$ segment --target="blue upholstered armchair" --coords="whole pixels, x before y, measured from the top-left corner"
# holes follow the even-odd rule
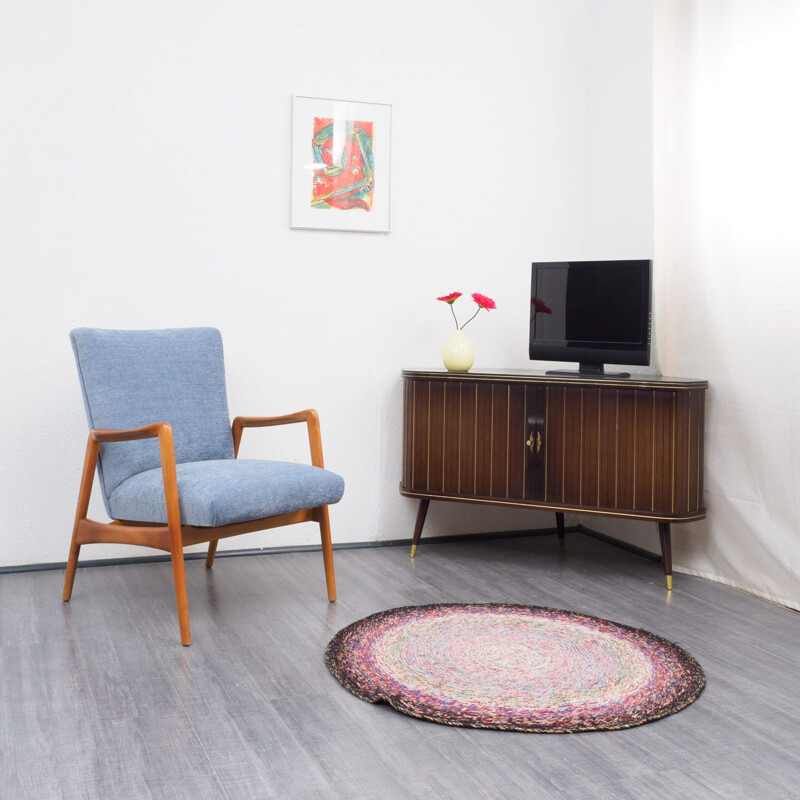
[[[324,469],[318,415],[313,409],[276,417],[237,417],[229,424],[221,333],[211,328],[128,331],[79,328],[71,333],[90,430],[63,593],[64,602],[70,600],[81,545],[108,542],[143,545],[171,553],[181,640],[185,646],[191,642],[183,554],[184,546],[208,541],[207,568],[212,566],[218,541],[229,536],[312,520],[320,526],[328,599],[334,603],[336,596],[328,507],[341,499],[345,485],[341,477]],[[306,422],[311,452],[311,465],[289,462],[236,459],[243,429]],[[86,518],[95,468],[99,475],[104,503],[112,523],[101,523]]]

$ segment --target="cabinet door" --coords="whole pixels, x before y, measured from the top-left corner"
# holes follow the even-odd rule
[[[473,382],[466,380],[459,385],[460,435],[459,439],[462,455],[462,479],[459,492],[499,501],[523,499],[525,463],[522,445],[525,439],[525,387],[520,384],[497,382]]]
[[[526,421],[524,440],[521,444],[525,453],[525,499],[537,501],[543,500],[545,496],[546,431],[545,420],[546,407],[545,402],[545,387],[530,384],[526,389],[525,417]]]
[[[525,386],[517,383],[459,380],[431,380],[414,378],[406,382],[404,397],[403,487],[407,490],[433,495],[474,497],[498,500],[520,500],[525,498],[526,448]]]
[[[623,434],[629,427],[628,396],[633,390],[594,386],[552,385],[546,388],[545,417],[546,460],[545,475],[545,500],[549,503],[585,508],[622,509],[618,502],[620,494],[619,474],[627,468],[621,441],[625,440]]]

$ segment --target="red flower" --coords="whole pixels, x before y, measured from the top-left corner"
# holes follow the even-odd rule
[[[548,314],[552,314],[552,310],[541,300],[535,297],[531,297],[531,305],[534,306],[534,311]]]
[[[449,294],[438,298],[437,299],[438,301],[442,301],[452,305],[456,300],[462,296],[462,292],[453,292]]]
[[[482,294],[478,293],[473,293],[471,296],[474,301],[481,308],[488,310],[492,310],[496,309],[495,301],[488,297]]]

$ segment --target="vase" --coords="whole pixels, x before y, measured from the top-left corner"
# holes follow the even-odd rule
[[[443,361],[444,365],[449,371],[458,372],[468,372],[472,365],[474,360],[474,352],[472,347],[462,330],[456,329],[448,340],[443,352]]]

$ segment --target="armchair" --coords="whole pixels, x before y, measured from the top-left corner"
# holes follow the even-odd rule
[[[275,417],[238,417],[229,425],[221,335],[213,328],[125,331],[79,328],[69,334],[76,359],[90,431],[87,444],[62,599],[70,601],[81,545],[100,542],[134,544],[163,550],[171,553],[181,644],[191,644],[183,549],[187,545],[209,542],[205,568],[211,568],[220,538],[308,521],[319,523],[328,600],[334,603],[336,595],[328,506],[341,500],[344,488],[342,477],[324,469],[318,414],[313,409]],[[312,464],[237,459],[243,429],[303,422],[307,425]],[[105,524],[86,518],[95,470],[99,477],[105,508],[112,521]]]

